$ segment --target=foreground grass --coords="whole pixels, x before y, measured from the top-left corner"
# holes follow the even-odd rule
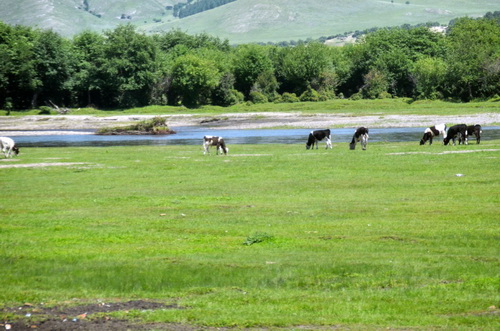
[[[500,112],[500,103],[498,98],[487,101],[470,102],[466,103],[424,100],[416,101],[406,98],[397,99],[355,100],[339,99],[322,102],[308,102],[290,103],[240,104],[229,107],[205,106],[194,109],[189,109],[184,107],[162,106],[151,106],[138,108],[111,110],[100,110],[91,108],[73,109],[68,113],[72,115],[98,115],[102,116],[125,115],[134,115],[138,114],[151,115],[194,114],[212,114],[258,112],[298,112],[306,114],[317,113],[348,113],[354,116],[379,115],[458,115]],[[31,110],[9,112],[11,116],[37,115],[41,111],[37,109]],[[0,116],[8,113],[4,110],[0,110]]]
[[[334,150],[305,151],[302,145],[232,145],[230,157],[203,156],[199,146],[110,147],[96,148],[25,148],[16,162],[0,162],[0,165],[46,162],[86,162],[82,164],[48,167],[0,168],[0,263],[2,267],[0,306],[14,306],[25,302],[57,304],[76,297],[84,301],[143,298],[175,303],[186,309],[116,313],[121,317],[136,318],[151,322],[176,322],[217,326],[251,326],[338,325],[357,328],[373,327],[468,329],[494,329],[498,323],[499,290],[499,210],[500,175],[498,170],[499,140],[464,146],[418,146],[414,143],[371,143],[366,151],[349,151],[347,144],[334,144]]]

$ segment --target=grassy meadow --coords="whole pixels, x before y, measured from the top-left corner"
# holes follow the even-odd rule
[[[289,112],[300,113],[304,115],[327,113],[332,114],[348,114],[354,117],[358,116],[377,115],[381,116],[390,115],[442,115],[494,113],[500,112],[500,98],[493,98],[487,101],[477,101],[464,103],[460,102],[449,102],[437,100],[415,100],[408,98],[399,98],[391,99],[362,100],[337,99],[319,102],[275,103],[251,104],[243,103],[228,107],[212,106],[204,106],[192,109],[176,106],[161,106],[155,105],[137,108],[106,110],[101,110],[93,108],[70,109],[68,115],[89,115],[104,116],[127,115],[173,115],[177,114],[214,115],[226,113],[271,112]],[[35,115],[45,115],[38,108],[18,111],[12,111],[0,110],[0,115],[18,116]],[[57,115],[57,111],[51,111],[51,115]]]
[[[439,22],[447,25],[451,19],[464,16],[477,17],[498,9],[498,2],[494,0],[442,0],[437,3],[431,0],[421,0],[405,1],[401,0],[389,1],[362,0],[352,1],[331,0],[327,2],[320,0],[289,0],[285,1],[267,0],[238,0],[223,6],[181,19],[175,18],[172,10],[166,10],[165,6],[187,1],[169,0],[143,0],[139,3],[134,0],[85,1],[89,11],[84,10],[83,1],[59,0],[50,5],[43,1],[31,0],[1,0],[0,5],[0,20],[13,25],[19,24],[50,29],[69,37],[86,30],[101,31],[115,28],[117,25],[131,23],[148,34],[177,29],[193,34],[206,33],[228,40],[232,43],[275,42],[314,38],[376,27],[399,26],[403,24],[415,24],[429,22]],[[131,19],[119,19],[123,14],[130,15]],[[33,13],[37,13],[37,20],[33,20]]]
[[[335,143],[332,150],[305,150],[304,145],[232,145],[228,139],[231,154],[227,156],[203,156],[201,146],[23,148],[15,161],[0,161],[0,263],[2,267],[0,307],[15,307],[24,303],[54,305],[116,300],[148,299],[174,304],[186,309],[173,309],[114,312],[112,316],[151,322],[171,322],[220,327],[267,327],[332,326],[357,329],[397,328],[414,329],[492,330],[498,327],[500,299],[499,257],[500,207],[499,140],[492,140],[466,146],[418,145],[418,143],[369,143],[367,150],[349,150],[347,143]],[[4,166],[40,163],[67,163],[66,165],[13,167]],[[16,317],[12,313],[0,312],[0,320]]]

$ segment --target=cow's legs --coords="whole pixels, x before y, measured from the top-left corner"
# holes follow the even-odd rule
[[[331,150],[332,148],[332,146],[331,139],[332,138],[328,137],[326,139],[326,149],[330,148]]]
[[[365,135],[362,135],[361,141],[362,145],[362,150],[366,150],[368,137],[367,134],[363,134]]]

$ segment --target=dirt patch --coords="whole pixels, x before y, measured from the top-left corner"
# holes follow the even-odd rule
[[[481,149],[477,150],[466,150],[454,151],[434,152],[402,152],[386,153],[386,155],[415,155],[419,154],[436,155],[457,154],[469,153],[486,152],[495,152],[500,151],[500,149]]]
[[[175,304],[166,304],[158,302],[139,300],[134,301],[106,303],[105,302],[75,306],[59,306],[51,307],[37,306],[27,303],[21,307],[13,307],[0,309],[3,312],[14,314],[20,318],[0,323],[0,328],[14,330],[88,330],[92,331],[109,330],[175,330],[179,331],[202,330],[209,330],[212,328],[203,328],[187,325],[171,323],[141,323],[138,321],[134,321],[115,319],[107,315],[112,312],[137,310],[140,311],[149,311],[171,309],[185,309]]]
[[[83,165],[87,166],[91,165],[90,163],[82,162],[56,162],[54,163],[37,163],[17,164],[0,164],[0,169],[5,168],[29,168],[34,167],[36,168],[41,167],[62,166],[66,166]]]
[[[216,117],[210,116],[202,116],[194,114],[181,114],[162,116],[170,127],[195,126],[210,129],[253,129],[282,127],[299,128],[322,128],[366,126],[372,128],[397,127],[426,127],[441,123],[468,123],[473,124],[478,123],[484,126],[493,125],[500,123],[500,113],[490,113],[466,115],[373,115],[359,116],[351,113],[333,114],[318,113],[314,114],[303,114],[299,112],[265,112],[263,113],[225,113]],[[31,134],[46,134],[47,130],[62,130],[59,134],[76,134],[73,132],[64,130],[96,130],[111,126],[125,126],[157,117],[153,115],[126,115],[114,116],[66,115],[33,115],[20,117],[8,116],[2,116],[0,123],[0,130],[2,135],[11,136]],[[89,132],[79,131],[83,134],[89,134]]]

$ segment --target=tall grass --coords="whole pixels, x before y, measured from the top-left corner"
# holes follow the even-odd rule
[[[173,302],[188,309],[121,313],[120,317],[140,318],[146,321],[165,321],[217,326],[256,326],[339,325],[352,328],[407,327],[459,329],[494,329],[497,324],[499,295],[499,204],[498,139],[468,146],[419,146],[415,143],[370,143],[367,151],[348,150],[348,144],[334,144],[334,149],[306,151],[302,145],[233,145],[229,156],[203,156],[200,146],[180,146],[76,148],[24,148],[17,162],[0,162],[0,165],[45,162],[84,162],[88,164],[53,167],[0,168],[0,262],[2,266],[0,305],[10,306],[26,302],[58,303],[73,298],[84,300],[146,298]]]
[[[139,108],[108,110],[101,110],[90,108],[70,110],[69,115],[99,115],[104,116],[145,114],[154,115],[191,114],[198,115],[229,113],[268,112],[298,112],[306,115],[317,113],[347,113],[353,116],[370,115],[406,115],[410,114],[429,115],[446,115],[487,113],[500,111],[500,104],[496,98],[489,101],[478,101],[466,103],[424,100],[415,101],[407,98],[391,99],[361,100],[338,99],[321,102],[276,103],[252,104],[240,104],[229,107],[209,106],[204,106],[194,109],[172,106],[150,106]],[[40,110],[13,111],[9,112],[11,116],[37,115]],[[0,115],[5,115],[6,111],[0,111]]]

